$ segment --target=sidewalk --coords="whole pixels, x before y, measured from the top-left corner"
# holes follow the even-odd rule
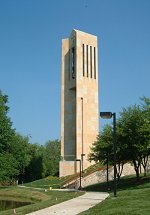
[[[85,211],[99,203],[107,198],[109,195],[108,193],[96,192],[86,192],[85,194],[76,198],[72,199],[69,200],[47,208],[39,210],[40,211],[33,212],[26,215],[29,215],[66,215],[76,215],[84,211]]]

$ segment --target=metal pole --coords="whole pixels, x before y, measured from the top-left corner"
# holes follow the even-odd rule
[[[80,190],[82,188],[81,183],[81,159],[80,162],[80,188],[79,186]]]
[[[82,188],[81,183],[81,159],[77,159],[75,160],[80,162],[80,179],[79,188],[77,189],[81,189]]]
[[[81,154],[81,175],[83,178],[83,154]]]
[[[117,195],[116,180],[116,113],[111,114],[113,115],[113,140],[114,154],[114,197],[118,196]]]
[[[81,154],[81,174],[82,172],[81,176],[83,177],[84,170],[83,169],[83,158],[85,155],[86,154]]]
[[[83,175],[83,149],[84,151],[83,146],[83,97],[81,97],[82,105],[82,151],[81,156],[82,154],[81,158],[82,164],[82,171],[81,169]]]
[[[109,182],[108,169],[108,151],[107,154],[107,191],[109,187],[109,185],[108,180]]]

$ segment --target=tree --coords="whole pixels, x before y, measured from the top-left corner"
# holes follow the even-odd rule
[[[18,178],[19,172],[18,167],[18,163],[15,158],[14,158],[12,154],[8,153],[0,153],[0,179],[1,183],[3,181],[13,181],[13,180]]]
[[[7,105],[8,99],[8,95],[3,95],[0,90],[0,180],[4,180],[19,179],[19,181],[30,181],[42,178],[48,175],[58,175],[59,170],[60,152],[60,141],[57,140],[53,141],[48,141],[45,146],[41,146],[37,144],[29,144],[29,136],[23,136],[17,133],[16,133],[15,129],[12,129],[12,123],[9,117],[7,116],[9,109]]]
[[[143,123],[140,129],[140,134],[142,138],[142,140],[144,144],[143,143],[142,154],[142,162],[141,162],[144,169],[144,175],[146,176],[148,160],[150,153],[150,98],[142,97],[141,99],[142,103],[141,106],[143,118]]]
[[[7,152],[11,152],[12,148],[13,148],[12,141],[13,138],[15,134],[15,129],[12,129],[12,123],[7,115],[9,110],[9,107],[7,105],[8,100],[8,96],[7,95],[3,95],[1,91],[0,92],[0,153]]]
[[[116,127],[116,161],[117,163],[116,168],[117,174],[116,172],[117,176],[118,180],[119,180],[122,174],[123,168],[125,163],[128,162],[127,146],[126,142],[123,141],[123,134],[121,129],[122,127],[121,123],[117,120]]]
[[[12,148],[11,152],[16,159],[18,163],[19,177],[19,181],[21,182],[25,180],[25,176],[26,172],[25,172],[27,167],[31,161],[32,158],[31,153],[30,146],[31,144],[29,142],[29,137],[27,136],[23,136],[18,133],[16,133],[12,141],[13,141],[13,150]]]
[[[54,141],[49,141],[45,144],[44,149],[45,147],[44,158],[44,162],[46,169],[46,176],[51,175],[55,176],[57,175],[58,177],[59,173],[59,162],[61,158],[60,151],[60,141],[58,140],[52,140]]]
[[[24,177],[25,181],[32,181],[43,178],[44,176],[45,178],[46,168],[44,163],[43,152],[43,147],[37,144],[30,144],[29,147],[29,151],[30,161],[28,165],[25,170],[25,175]]]
[[[144,119],[142,111],[140,108],[140,106],[135,105],[127,108],[124,108],[120,115],[119,123],[121,124],[122,140],[123,144],[127,144],[126,153],[128,157],[127,159],[133,163],[136,174],[137,180],[139,180],[139,171],[142,160],[143,154],[145,150],[143,149],[145,148],[147,144],[142,135],[142,130],[141,130],[144,125]]]
[[[91,148],[91,152],[89,155],[89,159],[90,161],[94,160],[96,162],[98,161],[104,163],[102,164],[106,164],[108,162],[111,166],[114,162],[114,158],[113,143],[113,133],[112,126],[111,126],[107,124],[104,128],[102,132],[97,137],[97,139],[93,144]],[[118,122],[116,126],[117,128],[117,136],[116,153],[116,157],[117,167],[116,165],[117,176],[118,180],[119,180],[123,170],[123,167],[126,162],[126,156],[125,158],[126,152],[126,146],[122,144],[122,137],[120,132],[120,126]]]
[[[15,134],[15,129],[12,129],[12,123],[7,115],[9,110],[9,108],[7,105],[8,100],[8,96],[7,95],[3,95],[3,94],[0,90],[0,179],[1,181],[5,181],[7,180],[9,181],[13,179],[14,178],[18,177],[19,173],[18,168],[18,163],[16,159],[13,155],[12,153],[13,145],[13,141]]]
[[[88,156],[89,161],[102,162],[105,164],[107,163],[107,161],[108,159],[110,163],[112,163],[113,149],[113,138],[112,127],[110,125],[106,125],[103,130],[102,133],[97,136],[97,139],[93,144],[91,148],[91,152]]]
[[[141,98],[142,103],[140,107],[140,105],[136,105],[125,108],[120,112],[120,116],[116,123],[117,138],[116,143],[116,152],[117,172],[117,176],[119,180],[123,169],[123,165],[127,162],[131,162],[134,166],[136,174],[137,180],[139,180],[139,174],[140,166],[143,165],[145,176],[146,174],[148,160],[150,153],[150,99],[145,97]],[[107,125],[103,130],[101,134],[99,135],[91,148],[91,152],[89,155],[89,160],[99,161],[103,161],[104,164],[109,155],[109,162],[113,164],[113,152],[112,127]]]

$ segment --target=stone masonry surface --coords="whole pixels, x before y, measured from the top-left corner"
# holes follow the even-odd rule
[[[99,117],[98,108],[98,56],[97,37],[93,35],[73,29],[69,38],[62,40],[62,72],[61,95],[61,152],[62,160],[60,163],[60,176],[64,176],[79,172],[79,162],[76,162],[76,159],[81,159],[81,155],[85,154],[83,158],[82,168],[85,169],[90,165],[91,165],[87,158],[90,151],[90,147],[95,140],[98,134],[99,129],[98,122]],[[74,160],[74,164],[72,163]]]

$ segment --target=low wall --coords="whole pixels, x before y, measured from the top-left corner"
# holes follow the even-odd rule
[[[82,179],[81,183],[82,187],[84,187],[94,184],[107,181],[107,171],[105,168],[104,170],[98,171],[95,172],[83,178]],[[130,165],[132,164],[126,163],[123,168],[122,176],[130,175],[135,174],[134,166]],[[78,179],[74,181],[71,183],[70,183],[69,187],[72,188],[78,189],[79,185],[79,177]],[[109,180],[113,180],[114,176],[114,169],[112,166],[111,169],[110,167],[108,171],[109,179]],[[142,171],[143,173],[143,169],[142,167]]]

